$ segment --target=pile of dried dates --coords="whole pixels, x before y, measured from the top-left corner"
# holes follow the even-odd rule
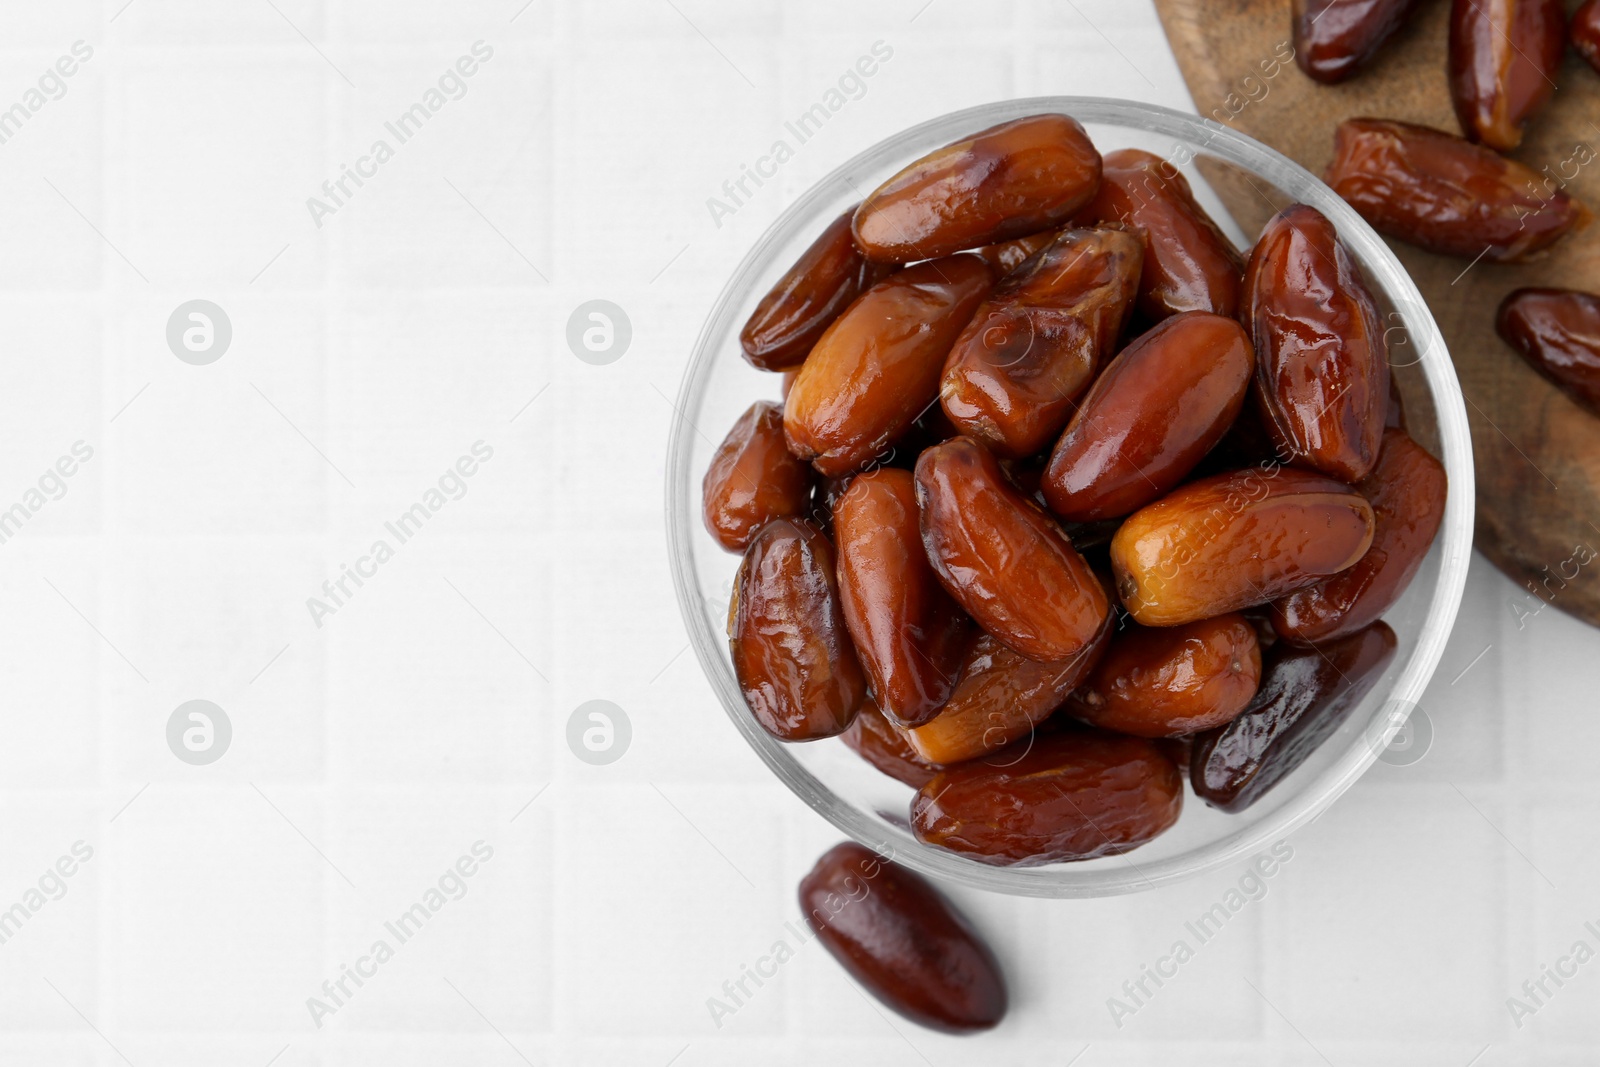
[[[913,162],[827,228],[757,306],[740,337],[748,361],[784,376],[784,403],[755,402],[720,445],[702,484],[705,524],[723,548],[743,554],[728,618],[732,663],[752,716],[773,736],[792,743],[839,737],[873,766],[915,788],[908,821],[920,842],[996,865],[1030,866],[1119,854],[1155,838],[1179,819],[1186,774],[1197,797],[1226,812],[1247,808],[1308,757],[1381,677],[1397,646],[1381,617],[1410,583],[1439,528],[1447,492],[1443,466],[1409,436],[1390,375],[1381,316],[1359,268],[1324,215],[1297,203],[1273,217],[1246,258],[1202,209],[1178,168],[1142,150],[1101,155],[1072,117],[1047,113],[998,125]]]
[[[1200,207],[1178,168],[1142,150],[1100,155],[1072,117],[1040,114],[989,129],[913,162],[828,227],[755,309],[740,337],[748,362],[783,375],[783,404],[754,403],[723,441],[703,482],[705,524],[723,548],[744,554],[728,618],[733,665],[752,715],[774,736],[792,743],[836,736],[874,767],[915,789],[908,820],[919,841],[996,865],[1029,866],[1118,854],[1151,840],[1179,819],[1185,772],[1197,797],[1225,812],[1243,811],[1307,759],[1379,680],[1397,647],[1381,617],[1411,581],[1441,524],[1447,481],[1440,463],[1408,436],[1375,301],[1328,219],[1304,204],[1279,212],[1245,258]],[[1340,124],[1326,181],[1378,231],[1437,253],[1515,263],[1536,256],[1589,220],[1585,207],[1506,153],[1550,94],[1567,41],[1600,72],[1600,0],[1566,18],[1561,0],[1453,0],[1447,76],[1463,136],[1407,123],[1365,117]],[[1008,1004],[1001,967],[970,924],[927,881],[849,842],[826,853],[800,886],[800,907],[830,953],[881,1002],[926,1027],[968,1033],[996,1026]],[[1497,332],[1534,367],[1588,409],[1600,413],[1600,295],[1549,288],[1512,291],[1499,308]],[[1410,17],[1420,0],[1294,0],[1296,62],[1317,82],[1351,78]]]
[[[1589,220],[1589,212],[1564,191],[1563,184],[1501,154],[1519,148],[1527,126],[1553,94],[1567,44],[1600,73],[1600,0],[1588,0],[1568,20],[1562,0],[1452,0],[1446,77],[1462,136],[1410,123],[1368,118],[1352,119],[1339,125],[1325,180],[1379,232],[1440,254],[1502,262],[1525,262]],[[1509,293],[1499,307],[1498,334],[1535,369],[1589,411],[1600,414],[1600,296],[1571,289],[1523,288]],[[1310,78],[1328,84],[1344,81],[1365,66],[1420,5],[1418,0],[1295,0],[1293,37],[1298,65]],[[1568,163],[1580,168],[1595,161],[1594,149],[1582,143]]]

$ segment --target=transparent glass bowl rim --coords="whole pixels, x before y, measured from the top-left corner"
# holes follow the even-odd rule
[[[1169,136],[1270,181],[1278,190],[1323,212],[1361,261],[1368,281],[1400,309],[1432,397],[1450,490],[1440,534],[1442,555],[1438,578],[1416,646],[1383,706],[1386,718],[1363,735],[1385,737],[1399,729],[1418,702],[1442,654],[1462,598],[1471,549],[1474,485],[1470,434],[1461,390],[1445,345],[1423,297],[1398,260],[1371,227],[1316,176],[1278,152],[1215,121],[1152,104],[1108,98],[1048,96],[1008,100],[956,111],[908,128],[872,146],[829,173],[783,211],[748,252],[725,285],[700,331],[680,387],[666,458],[666,514],[670,564],[680,611],[700,665],[736,728],[783,783],[839,830],[868,847],[885,847],[872,816],[835,794],[758,725],[746,706],[728,660],[726,636],[713,627],[702,610],[690,544],[700,520],[698,471],[688,470],[697,401],[727,339],[736,336],[739,323],[731,321],[752,276],[805,225],[819,230],[825,221],[811,218],[852,174],[873,173],[910,162],[909,146],[945,144],[992,125],[1044,111],[1069,114],[1087,126],[1114,126]],[[1332,766],[1302,785],[1294,800],[1264,819],[1190,851],[1159,860],[1091,869],[1068,864],[1031,868],[993,867],[929,847],[895,851],[895,861],[932,877],[979,889],[1026,896],[1091,897],[1148,890],[1238,862],[1315,819],[1375,762],[1382,746],[1357,739]]]

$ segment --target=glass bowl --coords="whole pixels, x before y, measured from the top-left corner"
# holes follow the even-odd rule
[[[1446,347],[1416,286],[1377,234],[1321,180],[1274,150],[1210,120],[1148,104],[1102,98],[1038,97],[989,104],[949,114],[892,135],[830,173],[781,214],[744,258],[709,313],[685,372],[668,443],[666,499],[670,560],[680,608],[694,651],[733,724],[782,782],[844,834],[924,874],[980,889],[1033,896],[1089,897],[1144,890],[1235,863],[1282,838],[1320,814],[1368,768],[1417,703],[1442,653],[1463,593],[1473,526],[1473,469],[1468,425],[1461,392]],[[1189,793],[1179,824],[1147,845],[1119,857],[1024,869],[991,866],[916,842],[907,825],[912,790],[877,771],[836,739],[794,745],[768,736],[746,708],[732,670],[724,627],[738,558],[719,547],[702,526],[700,483],[715,448],[739,415],[756,399],[779,397],[780,375],[753,369],[742,359],[736,335],[758,300],[830,221],[900,168],[929,151],[1004,121],[1044,112],[1068,113],[1083,124],[1102,153],[1125,147],[1143,148],[1178,164],[1199,197],[1241,249],[1249,249],[1266,218],[1295,200],[1312,205],[1332,220],[1378,299],[1411,434],[1442,460],[1448,474],[1449,494],[1441,531],[1406,595],[1384,617],[1399,638],[1397,655],[1378,684],[1311,758],[1247,811],[1232,816],[1212,809]]]

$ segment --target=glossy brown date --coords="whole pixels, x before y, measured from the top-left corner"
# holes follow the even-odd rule
[[[854,233],[857,245],[875,262],[905,263],[1014,239],[1063,224],[1094,195],[1101,176],[1101,158],[1081,125],[1067,115],[1045,114],[1009,121],[933,152],[907,166],[870,194],[854,214]]]
[[[1109,614],[1094,639],[1069,660],[1049,664],[1025,658],[985,633],[979,633],[964,659],[958,684],[949,701],[936,717],[921,726],[902,731],[908,745],[924,761],[945,766],[995,753],[1022,737],[1055,712],[1102,658],[1114,632],[1113,617]]]
[[[730,616],[730,652],[736,676],[751,713],[769,733],[784,741],[805,741],[837,735],[847,729],[866,695],[865,680],[844,624],[837,586],[835,551],[825,535],[807,520],[777,519],[763,527],[751,540],[735,581],[735,597]]]
[[[1166,159],[1138,149],[1123,149],[1105,156],[1102,183],[1096,198],[1079,217],[1101,222],[1120,222],[1140,235],[1145,244],[1145,264],[1139,284],[1138,309],[1151,322],[1186,311],[1205,311],[1232,318],[1238,311],[1244,258],[1195,199],[1185,176]]]
[[[707,529],[724,549],[742,552],[752,535],[773,518],[803,515],[808,509],[811,485],[811,470],[788,451],[784,440],[781,409],[774,402],[756,402],[743,414],[716,451],[702,482],[703,516]]]
[[[1527,288],[1511,292],[1500,305],[1496,322],[1498,334],[1537,371],[1595,414],[1600,414],[1600,295],[1563,289]]]
[[[854,244],[851,229],[854,206],[828,226],[758,304],[739,336],[746,361],[763,370],[782,370],[799,364],[833,321],[858,296],[888,274],[893,268],[868,261]]]
[[[959,604],[986,630],[1021,655],[1044,662],[1069,659],[1092,640],[1109,613],[1109,601],[1099,581],[1057,525],[1007,481],[992,453],[970,438],[958,437],[925,451],[917,462],[916,477],[923,543],[936,573]]]
[[[1172,490],[1229,430],[1242,408],[1254,368],[1254,352],[1247,334],[1235,320],[1203,312],[1186,312],[1164,320],[1118,354],[1093,385],[1055,447],[1041,485],[1050,509],[1067,520],[1085,522],[1127,515]]]
[[[1555,92],[1555,77],[1563,57],[1566,34],[1565,14],[1562,0],[1453,0],[1450,15],[1448,61],[1450,91],[1458,120],[1465,136],[1504,153],[1519,147],[1527,120]]]
[[[1335,133],[1333,158],[1324,174],[1325,181],[1378,231],[1433,252],[1474,259],[1481,257],[1504,262],[1520,261],[1550,246],[1587,217],[1582,205],[1534,171],[1487,148],[1431,128],[1398,121],[1362,118],[1343,121]]]
[[[1157,742],[1119,735],[1072,731],[1035,738],[1026,752],[1013,761],[1003,753],[991,761],[976,761],[944,770],[918,792],[911,808],[913,832],[923,843],[959,852],[988,864],[1025,867],[1124,853],[1158,836],[1177,821],[1183,802],[1182,778],[1176,764]]]
[[[1144,256],[1139,238],[1122,230],[1068,230],[1004,279],[979,307],[947,356],[940,387],[941,406],[961,432],[985,442],[997,455],[1014,458],[1033,455],[1051,444],[1073,413],[1074,403],[1113,351],[1131,310]]]
[[[904,733],[884,716],[870,697],[862,705],[852,724],[840,737],[844,744],[881,772],[916,789],[925,784],[942,768],[922,758],[907,740]]]
[[[929,881],[860,845],[846,841],[823,855],[799,885],[799,902],[806,921],[826,949],[850,975],[883,1004],[921,1026],[960,1035],[992,1028],[1005,1016],[1008,1002],[1006,985],[998,961],[971,925]]]
[[[1418,0],[1295,0],[1292,32],[1296,62],[1309,77],[1324,84],[1334,84],[1348,79],[1370,60],[1405,22],[1418,5]]]
[[[806,358],[786,400],[784,422],[789,449],[826,476],[852,472],[876,456],[906,431],[938,394],[940,374],[950,347],[992,285],[990,266],[976,255],[960,255],[923,263],[894,274],[865,292],[831,325]]]
[[[1327,739],[1378,680],[1396,652],[1396,637],[1383,622],[1311,650],[1280,643],[1269,654],[1261,687],[1248,708],[1228,724],[1197,736],[1190,760],[1191,783],[1196,795],[1213,807],[1229,812],[1244,811],[1308,758]]]
[[[1446,476],[1442,465],[1400,429],[1386,430],[1380,460],[1369,477],[1355,487],[1373,506],[1374,532],[1370,548],[1352,567],[1323,581],[1275,601],[1272,606],[1274,629],[1286,640],[1301,645],[1315,645],[1350,634],[1374,622],[1400,598],[1420,566],[1441,524],[1446,498]]]
[[[929,563],[921,541],[915,480],[910,472],[892,468],[856,475],[832,512],[838,556],[838,578],[844,619],[880,709],[902,725],[917,725],[936,715],[951,693],[968,640],[968,619],[946,592]]]
[[[1387,404],[1389,371],[1382,321],[1358,266],[1345,250],[1330,222],[1316,209],[1298,203],[1283,210],[1266,225],[1251,256],[1245,280],[1245,306],[1242,317],[1252,336],[1256,354],[1256,400],[1264,423],[1280,454],[1348,483],[1363,479],[1376,462]]]
[[[1241,615],[1235,613],[1178,627],[1157,629],[1134,626],[1118,635],[1094,672],[1071,697],[1066,712],[1093,725],[1145,738],[1174,738],[1206,730],[1230,721],[1249,704],[1257,689],[1261,671],[1260,650],[1254,627]]]
[[[1147,626],[1176,626],[1254,606],[1314,584],[1355,564],[1367,550],[1373,536],[1374,514],[1368,502],[1348,486],[1321,475],[1292,468],[1250,469],[1194,481],[1128,517],[1111,542],[1111,557],[1118,595],[1136,621]]]
[[[1587,0],[1572,16],[1569,27],[1569,35],[1572,46],[1596,72],[1600,74],[1600,0]]]

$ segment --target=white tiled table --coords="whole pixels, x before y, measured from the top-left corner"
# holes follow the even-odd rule
[[[1143,2],[809,2],[422,0],[19,0],[0,13],[0,109],[18,100],[79,39],[94,53],[0,148],[0,510],[12,505],[81,439],[94,455],[0,547],[5,742],[0,748],[0,910],[22,902],[28,918],[0,946],[0,1062],[8,1064],[456,1064],[1173,1063],[1479,1065],[1593,1063],[1600,963],[1588,964],[1518,1030],[1505,1001],[1600,919],[1593,796],[1597,635],[1549,609],[1518,627],[1519,590],[1480,561],[1426,708],[1438,734],[1425,761],[1375,770],[1311,829],[1254,901],[1118,1029],[1106,1006],[1244,871],[1133,897],[1073,904],[957,894],[1005,958],[1016,1000],[1008,1022],[980,1045],[941,1038],[880,1014],[812,943],[719,1029],[705,1001],[788,933],[797,878],[837,835],[771,779],[729,727],[686,647],[667,576],[660,493],[671,396],[703,312],[744,249],[801,189],[888,131],[969,104],[1014,95],[1081,93],[1189,103],[1152,11]],[[771,180],[718,224],[705,204],[880,40],[893,54]],[[305,205],[482,39],[494,55],[318,229]],[[494,455],[318,627],[305,605],[482,440]],[[164,339],[170,312],[193,297],[220,303],[233,323],[232,348],[207,367],[180,363]],[[632,748],[608,767],[581,764],[565,745],[567,716],[591,699],[615,701],[632,719]],[[627,310],[634,341],[618,362],[593,367],[566,349],[571,309],[599,297]],[[167,749],[167,717],[191,698],[224,707],[234,738],[221,761],[190,767]],[[319,1022],[306,1005],[382,939],[394,949]],[[402,944],[385,927],[442,884],[438,909]],[[93,856],[58,881],[45,873],[79,841]]]

